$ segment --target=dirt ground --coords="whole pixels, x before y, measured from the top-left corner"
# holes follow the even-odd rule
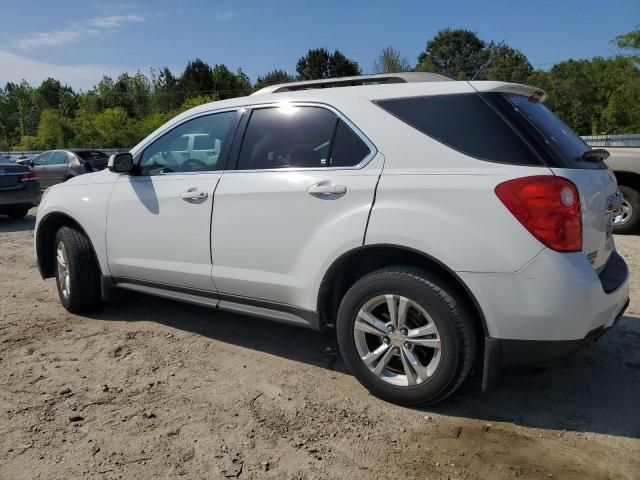
[[[0,217],[0,480],[88,478],[159,479],[169,478],[210,479],[222,478],[259,479],[482,479],[487,478],[640,479],[640,272],[640,237],[617,237],[616,243],[632,269],[632,301],[626,317],[600,341],[556,367],[542,372],[519,371],[509,372],[492,392],[480,394],[477,375],[442,407],[423,409],[397,407],[370,396],[345,369],[331,336],[251,318],[139,295],[125,294],[89,318],[69,314],[59,305],[54,281],[43,282],[38,275],[32,247],[33,215],[18,222]]]

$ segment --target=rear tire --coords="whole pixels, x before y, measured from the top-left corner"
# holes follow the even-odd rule
[[[10,218],[15,219],[20,219],[24,217],[28,214],[29,208],[27,207],[11,207],[7,212],[7,214]]]
[[[370,392],[381,399],[404,405],[435,404],[442,401],[459,387],[468,375],[475,357],[476,341],[472,316],[457,290],[443,279],[426,271],[407,267],[397,266],[374,271],[358,280],[345,295],[339,308],[337,322],[337,334],[339,346],[347,367]]]
[[[630,234],[637,233],[640,228],[640,193],[635,189],[625,185],[619,185],[619,191],[623,193],[624,197],[623,207],[624,211],[622,218],[622,223],[613,224],[613,234]]]
[[[65,309],[73,313],[79,313],[97,308],[102,303],[101,292],[100,271],[90,241],[81,231],[68,227],[61,227],[55,235],[54,253],[56,257],[55,264],[55,277],[60,300]]]

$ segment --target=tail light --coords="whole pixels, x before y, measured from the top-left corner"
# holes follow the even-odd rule
[[[24,182],[33,181],[36,179],[37,175],[35,171],[31,169],[30,170],[30,171],[21,175],[20,180],[20,181]]]
[[[581,209],[578,191],[573,183],[563,178],[550,176],[533,176],[515,179],[499,184],[495,189],[495,193],[507,208],[529,232],[545,245],[554,250],[562,252],[573,252],[582,250],[582,232]]]

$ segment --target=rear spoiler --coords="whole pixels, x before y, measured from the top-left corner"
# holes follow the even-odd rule
[[[480,93],[497,92],[508,93],[526,96],[536,101],[543,102],[546,98],[546,94],[543,90],[536,87],[521,84],[492,81],[469,81],[470,86]]]

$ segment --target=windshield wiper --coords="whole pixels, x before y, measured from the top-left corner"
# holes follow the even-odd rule
[[[604,160],[609,158],[610,154],[607,150],[603,149],[591,149],[586,151],[578,158],[585,161],[591,161]]]

